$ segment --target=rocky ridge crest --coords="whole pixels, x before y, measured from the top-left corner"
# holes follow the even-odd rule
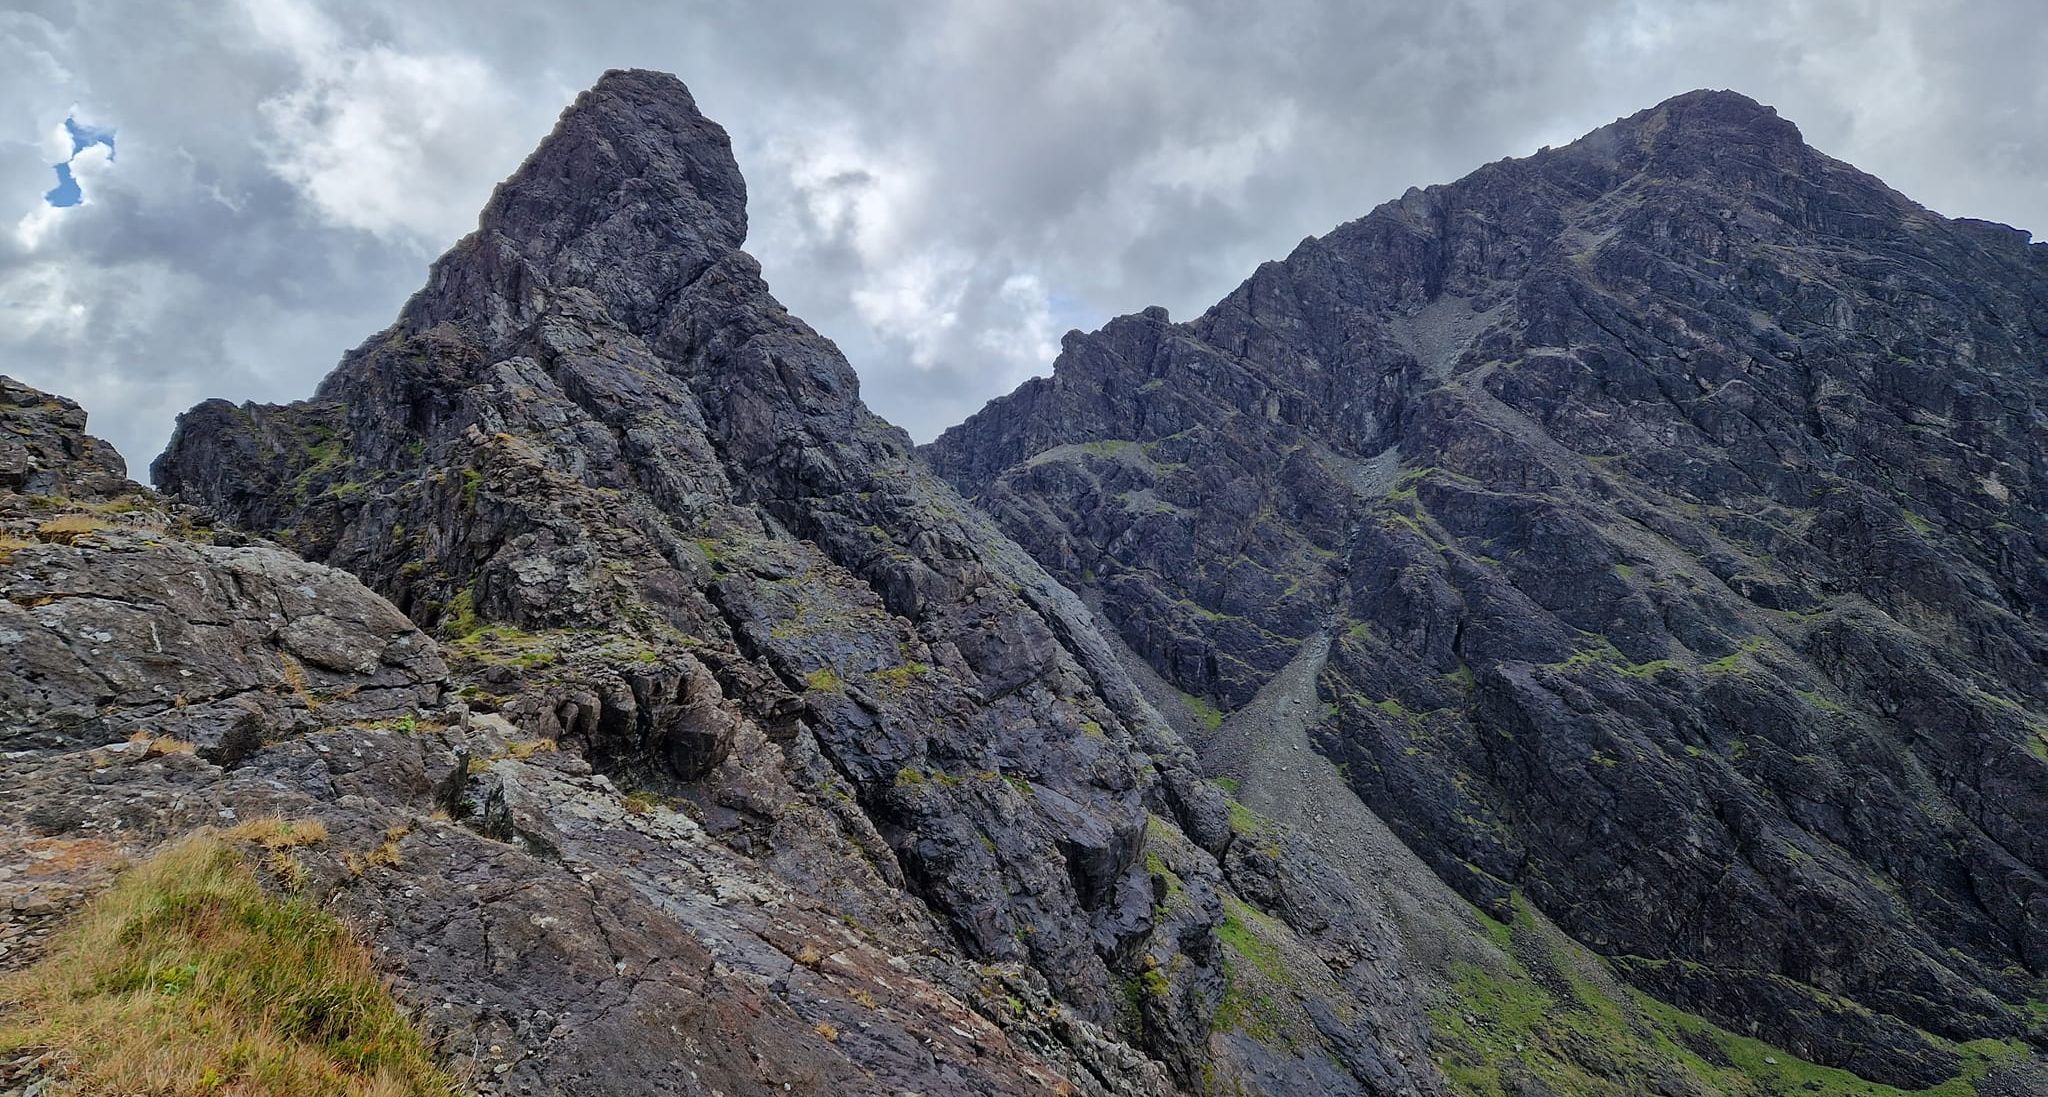
[[[2048,984],[2048,631],[2039,615],[2048,596],[2048,248],[2007,227],[1940,217],[1813,148],[1776,112],[1731,92],[1693,92],[1556,148],[1401,197],[1269,264],[1202,316],[1177,324],[1156,308],[1068,338],[1051,377],[1030,381],[925,448],[929,461],[1059,577],[1095,603],[1136,660],[1200,702],[1180,717],[1212,772],[1247,780],[1273,723],[1212,714],[1252,708],[1288,673],[1312,676],[1307,742],[1448,886],[1505,920],[1526,899],[1640,989],[1866,1078],[1917,1088],[1955,1075],[1957,1041],[2044,1039],[2030,1011]]]
[[[1249,1085],[1263,1092],[1439,1093],[1424,1026],[1383,921],[1301,844],[1234,825],[1220,794],[1193,771],[1193,756],[1130,681],[1084,605],[919,462],[904,435],[869,413],[837,348],[781,309],[744,251],[744,189],[725,136],[671,76],[615,71],[578,100],[388,329],[351,353],[311,400],[281,407],[208,403],[190,411],[154,471],[160,488],[359,577],[441,638],[467,706],[549,744],[636,802],[746,865],[751,889],[722,889],[720,903],[779,926],[793,894],[837,912],[842,930],[792,933],[834,963],[843,937],[903,959],[983,1017],[952,1039],[1029,1048],[1052,1076],[1084,1092],[1134,1093]],[[908,1046],[835,1016],[830,1091],[1031,1089],[1041,1076],[998,1058]],[[478,831],[574,864],[564,833],[617,843],[573,794],[520,781],[482,795]],[[725,954],[717,918],[701,919],[657,858],[620,849],[629,891],[659,909],[739,975],[766,979],[808,1021],[794,976]],[[1271,963],[1236,962],[1223,938],[1238,932]],[[518,1040],[545,1064],[535,1022],[521,1023]],[[612,1073],[615,1093],[659,1089]],[[939,1009],[917,999],[907,1008],[928,1026]]]

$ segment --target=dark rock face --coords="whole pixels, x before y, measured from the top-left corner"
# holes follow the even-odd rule
[[[468,706],[570,753],[553,767],[514,757],[466,781],[472,834],[542,862],[618,874],[617,887],[590,883],[600,919],[665,920],[649,954],[712,958],[739,982],[734,997],[700,977],[674,992],[752,1017],[758,991],[837,1031],[802,1086],[813,1092],[1015,1092],[1063,1082],[1086,1092],[1143,1094],[1256,1080],[1264,1093],[1439,1093],[1419,1009],[1399,988],[1398,946],[1341,886],[1319,886],[1311,925],[1286,887],[1265,886],[1259,927],[1317,976],[1280,988],[1274,1007],[1302,1025],[1285,1050],[1242,1051],[1244,1019],[1218,1011],[1231,980],[1216,933],[1241,884],[1222,798],[1194,773],[1193,756],[1138,692],[1079,600],[918,461],[903,434],[869,413],[838,350],[780,308],[744,251],[744,189],[725,136],[672,77],[633,72],[608,74],[492,199],[476,231],[440,260],[394,326],[349,354],[310,401],[279,408],[206,403],[188,412],[153,472],[161,489],[358,576],[421,625],[438,630]],[[888,1032],[812,1013],[813,969],[787,960],[803,948],[869,948],[856,966],[906,964],[925,981]],[[525,1032],[537,1084],[609,1092],[669,1092],[675,1072],[576,1074]],[[1311,854],[1276,850],[1268,875],[1317,880]],[[660,827],[616,803],[674,803]]]
[[[1180,690],[1241,706],[1314,636],[1332,638],[1314,743],[1450,886],[1495,911],[1517,890],[1645,990],[1818,1060],[1901,1086],[1927,1086],[1956,1070],[1944,1041],[2022,1035],[2048,968],[2048,453],[2048,248],[2007,227],[1940,217],[1804,145],[1794,125],[1737,94],[1687,94],[1558,148],[1404,196],[1268,265],[1199,319],[1176,325],[1157,309],[1068,337],[1052,378],[1031,381],[927,447],[928,460],[1060,578],[1091,596],[1121,638]]]
[[[353,577],[244,534],[206,528],[202,515],[128,482],[75,405],[0,379],[0,462],[31,473],[0,488],[0,648],[0,908],[0,972],[25,964],[61,917],[108,882],[121,860],[191,828],[276,817],[323,823],[327,837],[264,862],[277,884],[339,909],[364,936],[466,1090],[479,1093],[894,1094],[908,1091],[1040,1094],[1078,1076],[1077,1091],[1140,1094],[1164,1089],[1161,1068],[1072,1012],[1021,964],[970,967],[949,950],[941,928],[910,901],[862,921],[827,887],[809,887],[720,842],[691,814],[621,790],[582,758],[462,703],[435,642]],[[705,738],[766,750],[733,730],[740,720],[708,700],[717,683],[685,674],[665,694],[659,664],[626,675],[650,724],[672,730],[661,758],[702,767]],[[832,781],[813,756],[799,767],[815,783]]]

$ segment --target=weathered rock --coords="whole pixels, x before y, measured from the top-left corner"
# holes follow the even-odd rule
[[[2017,1038],[2029,1028],[2024,1005],[2048,994],[2048,633],[2039,616],[2048,594],[2048,247],[2006,227],[1942,218],[1803,144],[1795,126],[1738,94],[1699,91],[1607,126],[1578,142],[1408,194],[1266,266],[1206,314],[1179,325],[1155,309],[1067,339],[1052,377],[1030,381],[926,448],[929,461],[1059,577],[1098,601],[1115,631],[1173,686],[1232,708],[1246,703],[1313,638],[1331,639],[1313,742],[1447,884],[1499,914],[1517,890],[1648,990],[1875,1080],[1920,1087],[1953,1074],[1956,1060],[1929,1039]]]
[[[859,883],[860,846],[806,864],[835,880],[799,879],[716,838],[675,800],[621,789],[582,758],[457,701],[435,643],[350,575],[245,537],[214,537],[184,509],[120,479],[72,405],[30,397],[0,408],[0,422],[38,440],[37,486],[80,496],[0,490],[0,527],[8,538],[0,633],[12,656],[0,671],[0,971],[29,963],[60,918],[109,882],[120,862],[179,832],[276,816],[324,824],[326,838],[262,858],[277,888],[301,892],[347,914],[468,1093],[1044,1093],[1073,1077],[1080,1092],[1139,1095],[1167,1089],[1163,1070],[1039,988],[1035,1013],[1013,1019],[925,913],[870,869]],[[776,753],[720,695],[716,676],[684,650],[622,660],[616,693],[594,707],[582,746],[640,744],[644,757],[680,775],[734,748]],[[799,751],[791,767],[812,786],[846,797],[837,776]],[[452,646],[465,665],[520,639],[490,636]],[[603,659],[603,638],[577,637],[573,659]],[[835,831],[830,818],[808,822],[814,842]]]
[[[131,489],[124,463],[111,446],[84,433],[85,411],[73,401],[36,390],[11,378],[0,376],[0,492],[27,499],[104,501]]]
[[[990,1019],[1081,1090],[1118,1093],[1233,1085],[1233,1020],[1215,1021],[1222,974],[1215,902],[1161,914],[1144,854],[1149,829],[1172,841],[1189,826],[1182,874],[1224,882],[1222,802],[1192,770],[1193,756],[1132,685],[1084,605],[917,460],[905,436],[862,406],[854,373],[832,345],[781,309],[744,251],[744,190],[725,137],[672,77],[612,72],[565,113],[556,131],[494,196],[474,233],[445,255],[394,326],[349,354],[310,401],[277,408],[206,403],[188,413],[153,471],[161,488],[358,576],[445,640],[468,702],[571,749],[636,796],[684,803],[707,835],[786,892],[814,896],[855,921],[919,941],[935,980],[966,994],[989,970],[1011,973],[1058,1003],[1055,1020],[1032,1008],[991,1010]],[[1270,1092],[1438,1093],[1415,1011],[1355,1009],[1339,980],[1377,977],[1365,967],[1298,990],[1343,1023],[1327,1035],[1304,1024],[1288,1057],[1258,1063]],[[561,788],[487,774],[474,792],[484,833],[563,859],[579,841],[656,863],[671,851],[628,848],[587,820],[565,830]],[[925,1073],[844,1034],[836,1047],[862,1070],[924,1092],[971,1092],[984,1083]],[[748,892],[725,901],[747,911],[769,900]]]
[[[0,647],[8,656],[0,666],[0,750],[91,748],[137,739],[165,739],[196,746],[209,757],[229,765],[271,740],[335,722],[433,718],[448,701],[449,678],[432,642],[392,607],[346,574],[310,564],[273,545],[219,545],[185,513],[121,477],[121,462],[103,442],[83,434],[84,415],[73,405],[0,378],[0,463],[32,471],[0,490]]]

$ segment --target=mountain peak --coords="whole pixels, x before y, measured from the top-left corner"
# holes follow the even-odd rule
[[[1670,98],[1634,117],[1645,120],[1643,125],[1688,136],[1724,139],[1731,135],[1742,135],[1790,144],[1803,144],[1803,136],[1795,124],[1779,116],[1776,109],[1734,91],[1699,89]]]
[[[497,187],[480,217],[477,231],[435,263],[429,286],[408,305],[402,321],[417,331],[464,315],[509,331],[529,319],[517,311],[535,288],[582,288],[594,293],[615,318],[640,331],[662,313],[678,291],[743,244],[747,230],[746,189],[725,130],[702,114],[686,86],[672,75],[644,70],[610,70],[563,111],[554,129],[516,171]]]
[[[1742,147],[1788,153],[1805,148],[1803,136],[1795,124],[1781,117],[1774,108],[1731,90],[1698,89],[1674,96],[1591,132],[1568,147],[1571,151],[1594,154],[1604,159],[1627,160],[1641,155],[1662,161],[1676,155],[1688,158],[1719,155],[1728,149]]]
[[[484,229],[516,230],[537,224],[551,227],[566,214],[586,227],[622,214],[661,214],[708,240],[738,248],[746,235],[746,190],[725,129],[703,115],[685,84],[673,75],[650,70],[609,70],[562,112],[554,130],[512,176],[499,186],[482,217]]]
[[[1683,93],[1559,147],[1405,195],[1259,269],[1224,300],[1162,339],[1131,317],[1067,340],[1051,377],[995,401],[925,449],[929,462],[1077,591],[1163,684],[1229,713],[1189,736],[1239,804],[1337,820],[1342,796],[1308,801],[1313,780],[1346,787],[1379,821],[1324,832],[1347,848],[1374,825],[1389,826],[1471,904],[1531,904],[1611,960],[1618,975],[1674,1005],[1888,1085],[1917,1090],[1959,1075],[1948,1039],[2010,1039],[2034,1022],[1993,1002],[2009,973],[2042,971],[2043,916],[2018,905],[2048,894],[2041,676],[2048,633],[2019,614],[2048,602],[2048,512],[2037,468],[2048,355],[2048,276],[2015,233],[1940,219],[1868,175],[1814,151],[1774,109],[1730,91]],[[1948,880],[1987,879],[1993,863],[2031,899],[1951,897]],[[1957,773],[1940,792],[1868,779],[1864,774]],[[1879,822],[1853,833],[1803,805],[1833,802]],[[1797,768],[1754,764],[1766,741],[1803,756]],[[1747,860],[1758,833],[1787,854],[1768,870]]]
[[[1739,92],[1727,89],[1700,88],[1672,96],[1644,111],[1638,112],[1638,116],[1660,114],[1684,114],[1694,117],[1703,117],[1740,124],[1766,119],[1781,121],[1775,109]]]
[[[551,860],[606,873],[600,916],[697,971],[730,961],[738,975],[683,988],[717,1024],[765,1016],[791,1033],[730,1032],[732,1070],[687,1047],[707,1039],[660,999],[577,1006],[594,983],[583,968],[551,964],[517,990],[498,1086],[628,1094],[762,1088],[755,1064],[786,1064],[807,1093],[1042,1092],[1054,1087],[1134,1097],[1252,1084],[1269,1093],[1384,1092],[1439,1093],[1418,1011],[1391,1011],[1399,950],[1362,891],[1337,889],[1303,846],[1260,843],[1257,877],[1223,865],[1234,817],[1073,595],[916,461],[901,433],[872,417],[839,350],[776,303],[741,243],[744,193],[726,139],[672,77],[620,71],[579,97],[390,330],[350,356],[311,401],[283,407],[206,405],[184,418],[158,473],[165,486],[206,501],[220,519],[267,531],[366,578],[449,638],[461,674],[489,675],[491,713],[574,768],[667,800],[660,859],[712,858],[644,877],[651,914],[631,906],[625,861],[654,851],[609,821],[567,821],[576,799],[497,783],[469,799],[522,805],[493,835],[539,834]],[[1310,1052],[1293,1065],[1250,1047],[1250,1021],[1215,1006],[1228,977],[1219,937],[1233,871],[1251,887],[1313,897],[1315,916],[1257,915],[1275,955],[1350,957],[1316,982],[1275,986],[1271,997]],[[830,988],[794,970],[777,941],[833,952]],[[945,988],[982,986],[1000,969],[1018,964],[990,993],[1019,1007],[964,1006]],[[618,959],[653,988],[679,979],[629,953]],[[841,973],[873,969],[890,1007]],[[944,984],[890,965],[913,952]],[[823,929],[793,931],[815,895]],[[826,1015],[868,1034],[840,1043]],[[525,1033],[547,1033],[544,1051],[516,1045]],[[535,655],[500,656],[500,636]],[[407,985],[445,985],[408,970]]]

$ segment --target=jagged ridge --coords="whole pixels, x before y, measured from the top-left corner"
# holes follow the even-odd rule
[[[1192,756],[1131,684],[1081,603],[916,460],[903,434],[869,414],[838,350],[781,309],[742,250],[744,189],[725,137],[671,76],[622,71],[582,96],[388,329],[350,354],[310,401],[283,407],[202,405],[186,415],[155,473],[159,486],[357,575],[445,638],[469,705],[564,746],[643,798],[672,800],[765,882],[713,891],[750,923],[768,920],[792,890],[829,903],[873,950],[926,957],[916,969],[959,1000],[918,999],[890,1037],[847,1028],[805,1047],[834,1068],[807,1081],[830,1092],[1031,1090],[1055,1076],[1092,1093],[1251,1085],[1265,1092],[1438,1093],[1417,1004],[1396,989],[1399,950],[1382,921],[1296,844],[1233,830],[1220,796],[1192,772]],[[582,792],[498,775],[481,792],[485,833],[610,864],[638,856],[632,836],[591,827]],[[643,867],[620,870],[634,899],[668,911],[743,981],[763,982],[806,1020],[833,979],[798,978],[786,960],[698,921],[704,891]],[[542,1017],[511,1021],[522,1054],[503,1084],[557,1085],[600,1071],[611,1092],[653,1091],[673,1080],[600,1067],[608,1048],[547,1035]],[[970,1006],[984,1016],[967,1038],[1002,1049],[982,1058],[918,1048]],[[1236,924],[1287,967],[1233,966],[1218,929]],[[1222,1008],[1262,986],[1257,1014]]]
[[[927,447],[928,459],[1060,577],[1098,601],[1117,633],[1169,682],[1232,707],[1245,704],[1317,636],[1335,640],[1319,682],[1315,745],[1453,888],[1500,913],[1522,892],[1641,987],[1815,1058],[1901,1085],[1931,1085],[1957,1070],[1941,1041],[2026,1034],[2048,970],[2048,723],[2044,474],[2048,467],[2048,248],[2007,227],[1941,218],[1804,144],[1795,126],[1739,94],[1695,91],[1573,142],[1402,197],[1266,266],[1201,318],[1175,325],[1158,309],[1067,338],[1052,377],[1028,382]],[[1242,764],[1241,744],[1207,743],[1212,766]]]

